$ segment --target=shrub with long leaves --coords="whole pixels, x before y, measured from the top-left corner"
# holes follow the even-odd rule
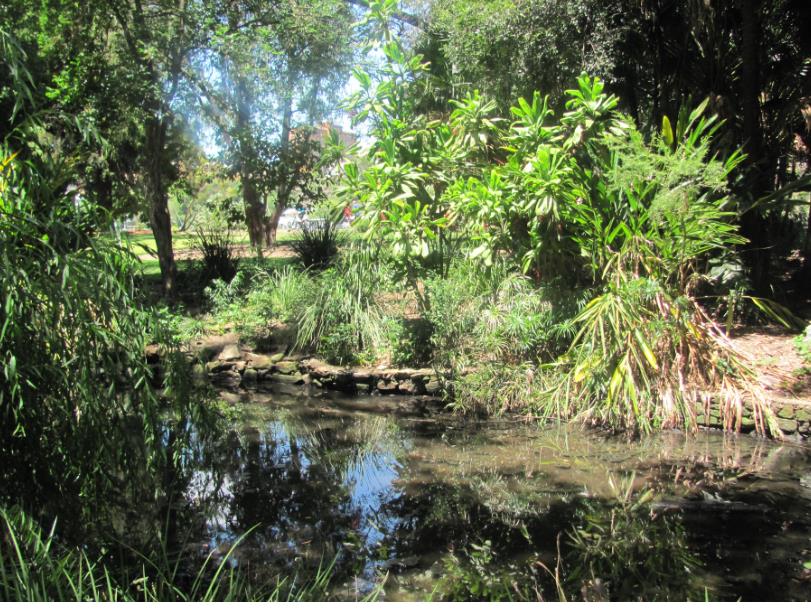
[[[64,511],[83,516],[76,524],[101,522],[109,515],[84,500],[94,497],[101,506],[114,506],[101,499],[143,498],[153,476],[170,460],[161,424],[163,408],[175,406],[181,419],[198,403],[187,396],[187,382],[179,367],[180,358],[170,345],[164,347],[163,362],[166,401],[161,401],[152,386],[153,374],[145,359],[146,338],[152,328],[158,336],[162,329],[152,314],[138,309],[133,298],[132,272],[133,258],[111,238],[96,233],[96,224],[81,219],[103,219],[103,213],[85,201],[77,205],[65,190],[60,171],[46,159],[30,161],[24,172],[18,172],[10,155],[1,155],[5,159],[0,177],[0,306],[3,312],[0,340],[0,498],[44,511]]]
[[[355,362],[361,353],[374,351],[384,345],[386,334],[386,321],[376,297],[379,288],[380,272],[379,263],[371,258],[364,248],[347,249],[334,266],[326,270],[318,277],[315,289],[310,294],[310,299],[298,318],[296,347],[325,352],[325,356],[341,365]]]

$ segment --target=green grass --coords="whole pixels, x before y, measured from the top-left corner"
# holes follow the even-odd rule
[[[133,252],[142,260],[147,262],[156,259],[156,242],[152,233],[125,233],[123,236],[125,243],[132,247]],[[172,241],[175,253],[182,250],[193,248],[194,232],[174,232]],[[277,236],[277,245],[288,244],[294,241],[296,233],[294,231],[280,230]],[[237,246],[249,245],[250,241],[247,232],[241,231],[234,234],[233,244]]]
[[[141,264],[141,273],[147,281],[157,280],[160,276],[160,268],[156,254],[156,245],[154,237],[151,233],[124,233],[124,240],[132,249],[133,253],[138,257]],[[294,257],[276,258],[265,257],[261,262],[256,256],[239,258],[241,263],[254,265],[259,264],[268,269],[275,269],[285,267],[293,262]],[[193,248],[193,233],[181,232],[174,232],[173,237],[173,248],[176,255],[179,251]],[[285,245],[295,241],[295,231],[279,231],[276,244]],[[235,233],[233,244],[237,246],[242,246],[251,243],[246,232]],[[189,269],[189,260],[179,259],[177,265],[180,272]]]

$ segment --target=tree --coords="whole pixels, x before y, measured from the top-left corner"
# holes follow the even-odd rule
[[[180,91],[185,66],[191,53],[207,41],[206,21],[208,5],[184,0],[160,0],[121,2],[107,0],[107,7],[114,16],[120,32],[121,43],[118,49],[119,56],[130,65],[139,77],[142,88],[142,102],[139,107],[142,119],[142,140],[138,153],[140,178],[147,204],[149,222],[155,238],[164,291],[170,298],[175,292],[176,270],[172,245],[171,222],[168,205],[169,186],[176,177],[172,147],[172,140],[178,127],[173,106]]]
[[[296,189],[306,188],[317,160],[317,146],[307,135],[307,128],[336,109],[334,98],[347,70],[349,56],[350,15],[345,3],[338,1],[288,0],[271,6],[237,1],[226,4],[210,48],[197,58],[193,76],[206,117],[215,124],[226,145],[225,155],[234,174],[240,178],[247,225],[252,244],[261,254],[261,248],[274,242],[278,221]]]

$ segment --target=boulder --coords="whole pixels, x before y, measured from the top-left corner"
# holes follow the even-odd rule
[[[382,393],[395,393],[398,389],[398,384],[395,380],[391,379],[379,379],[375,387]]]
[[[432,395],[436,395],[440,394],[442,390],[442,386],[437,378],[429,378],[430,380],[425,385],[425,393]]]
[[[399,382],[398,389],[401,393],[410,394],[420,394],[420,388],[417,382],[409,378]]]
[[[783,433],[790,434],[796,432],[798,428],[798,425],[796,421],[792,419],[777,418],[777,422],[780,429]]]
[[[230,387],[235,388],[239,386],[242,378],[236,371],[230,370],[224,370],[213,374],[210,378],[214,385]]]
[[[370,384],[375,377],[375,371],[367,368],[359,368],[357,369],[353,369],[351,373],[353,379],[356,384]]]
[[[285,360],[280,360],[271,366],[271,371],[274,373],[278,373],[284,375],[288,375],[299,372],[299,366],[298,362]]]
[[[300,385],[304,384],[305,380],[303,375],[297,372],[292,374],[282,374],[272,373],[264,377],[264,380],[270,382],[296,385]]]
[[[234,362],[227,362],[213,361],[206,364],[206,369],[209,374],[214,374],[232,370],[234,369]]]
[[[237,344],[228,344],[221,350],[218,356],[218,361],[233,361],[241,359],[241,353]]]
[[[254,385],[258,382],[259,375],[257,370],[251,367],[247,367],[242,374],[242,385]]]
[[[258,370],[264,370],[268,369],[281,358],[274,360],[272,356],[261,354],[256,354],[250,353],[245,356],[247,356],[247,360],[250,366]]]

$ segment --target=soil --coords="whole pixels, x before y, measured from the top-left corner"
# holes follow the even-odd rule
[[[781,398],[790,398],[811,401],[811,364],[805,362],[796,350],[794,342],[797,333],[777,326],[760,327],[739,329],[731,338],[734,345],[742,354],[749,357],[754,364],[760,381],[768,394]]]
[[[278,245],[271,248],[263,248],[263,256],[269,258],[291,258],[295,256],[295,252],[293,251],[292,247],[286,244]],[[202,258],[202,254],[199,249],[194,248],[176,249],[175,254],[175,260],[198,260]],[[244,245],[237,245],[232,247],[235,258],[249,258],[255,256],[255,249],[251,246],[246,244]]]

